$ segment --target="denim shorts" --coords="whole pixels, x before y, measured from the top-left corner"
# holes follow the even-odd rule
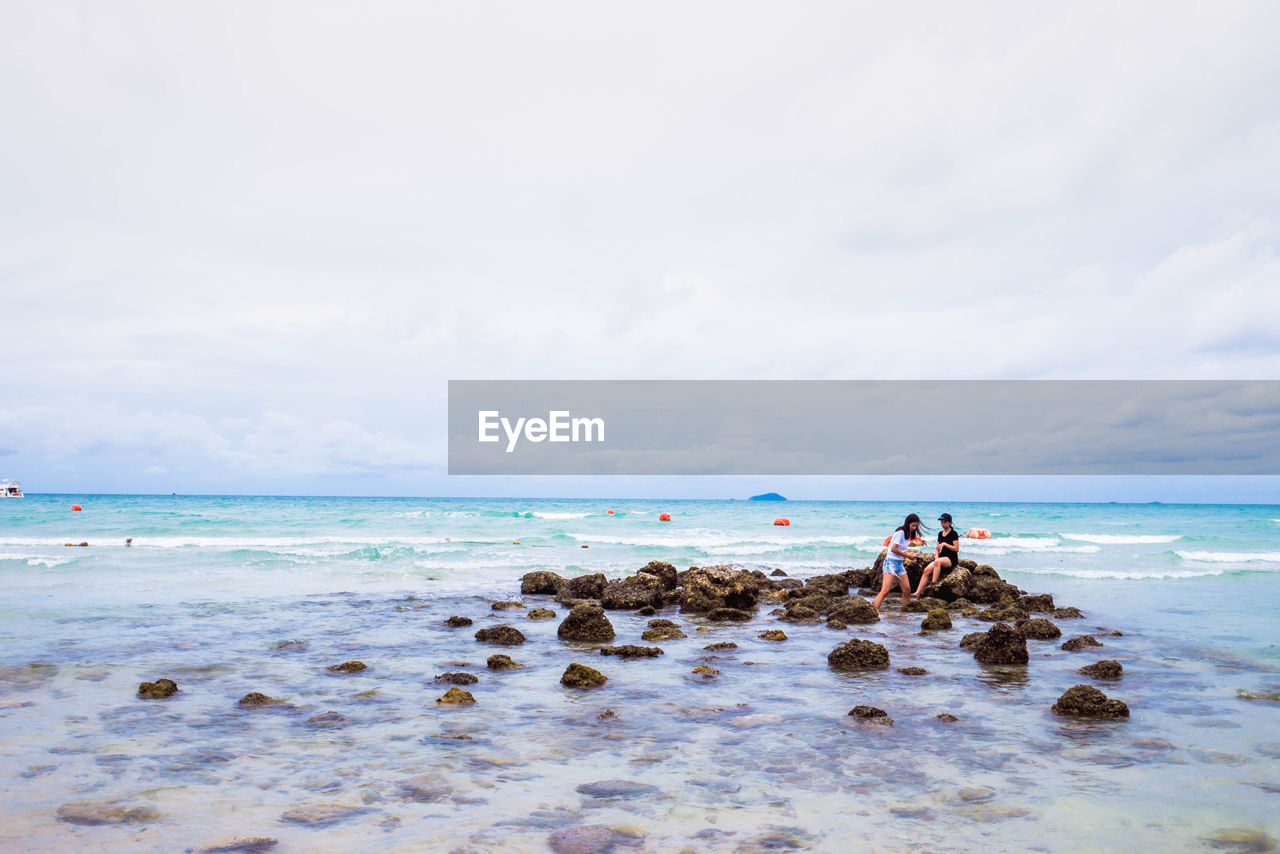
[[[887,561],[883,562],[883,571],[888,573],[896,577],[907,573],[904,564]]]

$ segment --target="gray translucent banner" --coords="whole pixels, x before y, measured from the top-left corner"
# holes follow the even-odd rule
[[[957,475],[1104,474],[1280,474],[1280,381],[449,381],[449,474],[694,475],[790,474],[795,475],[916,474]]]

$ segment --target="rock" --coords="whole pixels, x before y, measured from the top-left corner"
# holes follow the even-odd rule
[[[720,675],[720,671],[707,665],[698,665],[691,670],[692,674],[700,675],[705,679],[709,679],[714,678]]]
[[[663,606],[666,591],[660,578],[646,573],[638,573],[637,575],[606,583],[599,598],[603,607],[612,610],[631,610],[647,607],[659,608]]]
[[[578,663],[571,663],[566,669],[560,681],[562,685],[572,688],[585,689],[596,688],[604,685],[607,681],[607,677],[598,670]]]
[[[927,675],[928,671],[922,667],[910,666],[912,667],[898,668],[897,672],[910,676],[918,676]]]
[[[469,692],[457,687],[452,687],[441,697],[436,700],[438,705],[447,705],[468,706],[475,705],[476,701],[473,695]]]
[[[428,773],[415,776],[403,781],[399,785],[400,794],[408,801],[418,803],[431,803],[439,801],[448,796],[452,793],[452,789],[442,775],[434,773]]]
[[[705,615],[707,619],[720,622],[744,622],[752,620],[754,615],[750,612],[733,608],[724,607],[714,609]]]
[[[561,585],[565,583],[565,579],[556,573],[548,571],[534,571],[524,575],[521,580],[521,595],[554,595],[558,592]]]
[[[826,628],[834,630],[843,630],[847,629],[848,625],[844,620],[837,617],[833,617],[827,619]]]
[[[850,597],[848,601],[838,606],[829,613],[828,620],[835,619],[850,625],[869,624],[879,622],[880,618],[872,603],[864,598],[859,597]]]
[[[275,704],[279,703],[280,701],[265,694],[258,692],[250,692],[242,697],[237,703],[242,706],[259,706]]]
[[[1069,639],[1061,645],[1061,649],[1068,651],[1076,651],[1084,649],[1099,648],[1104,645],[1095,639],[1092,635],[1084,635]]]
[[[614,849],[614,834],[608,827],[601,825],[586,825],[577,827],[565,828],[556,831],[549,836],[547,842],[548,846],[554,854],[604,854]]]
[[[476,640],[483,643],[507,646],[519,645],[524,643],[526,638],[519,630],[512,626],[506,624],[482,629],[475,633]]]
[[[952,714],[944,712],[935,716],[935,719],[944,722],[956,722],[960,719]]]
[[[1250,852],[1267,852],[1276,851],[1277,842],[1259,828],[1222,828],[1206,835],[1203,840],[1211,847],[1217,849]]]
[[[653,628],[678,628],[678,625],[674,622],[668,619],[660,618],[656,618],[648,621],[648,627]]]
[[[781,621],[797,624],[816,624],[822,622],[818,611],[809,607],[789,602],[783,614],[777,618]]]
[[[906,569],[909,583],[912,589],[918,589],[923,570],[932,562],[933,555],[914,555],[907,557],[904,561],[904,568]],[[881,551],[871,568],[868,579],[870,587],[879,590],[882,584],[883,576],[883,563],[888,549]],[[897,589],[896,582],[893,589]]]
[[[557,634],[560,639],[566,641],[591,642],[609,642],[615,637],[614,628],[601,607],[587,604],[580,604],[574,606],[558,628]]]
[[[660,647],[647,647],[634,645],[604,646],[600,651],[601,655],[610,656],[617,656],[622,658],[655,657],[665,654]]]
[[[948,630],[952,628],[952,622],[948,612],[943,606],[929,611],[927,615],[922,622],[921,626],[922,630],[927,631]]]
[[[1052,613],[1055,609],[1052,594],[1023,595],[1017,600],[1019,605],[1029,612],[1035,612]]]
[[[287,810],[281,814],[281,820],[292,823],[313,827],[322,827],[334,824],[364,812],[363,808],[337,803],[315,803],[300,806]]]
[[[704,613],[723,606],[748,611],[756,606],[762,580],[751,573],[726,566],[694,567],[682,574],[679,597],[681,611],[688,613]]]
[[[1112,660],[1101,660],[1093,664],[1080,668],[1077,672],[1090,677],[1102,679],[1119,679],[1123,674],[1123,667],[1118,661]]]
[[[445,625],[456,628],[471,626],[473,623],[473,619],[463,616],[454,615],[444,621]]]
[[[960,642],[959,646],[963,649],[971,651],[976,648],[979,642],[986,637],[986,632],[973,632],[965,635]]]
[[[350,722],[346,717],[335,711],[327,711],[314,715],[306,720],[307,725],[313,728],[336,728],[344,726]]]
[[[975,603],[984,604],[990,604],[999,602],[1005,598],[1015,601],[1020,594],[1016,587],[1001,580],[997,577],[982,577],[972,584],[966,597]]]
[[[1109,718],[1128,718],[1130,713],[1126,704],[1118,700],[1110,699],[1098,689],[1088,685],[1077,685],[1070,688],[1060,696],[1057,702],[1050,708],[1059,715]]]
[[[828,656],[828,663],[832,668],[851,670],[871,670],[888,669],[890,662],[888,651],[884,646],[870,641],[859,639],[852,639],[836,647]]]
[[[973,651],[976,660],[984,664],[995,665],[1028,664],[1029,656],[1025,638],[1014,629],[1003,623],[996,623],[976,644]]]
[[[559,596],[565,596],[576,599],[599,599],[608,581],[602,573],[594,573],[565,580],[557,592]]]
[[[283,640],[274,644],[272,648],[278,651],[305,651],[308,647],[307,642],[299,640]]]
[[[476,684],[479,680],[475,675],[464,672],[446,672],[435,677],[434,681],[439,684],[467,685]]]
[[[804,581],[804,590],[830,597],[843,597],[847,595],[850,587],[848,578],[842,573],[812,576]]]
[[[787,573],[781,569],[775,569],[769,574],[773,577],[787,577]]]
[[[1030,614],[1020,606],[1012,604],[994,606],[978,614],[978,619],[989,622],[1020,622],[1028,619]]]
[[[659,561],[653,561],[638,570],[637,575],[647,575],[655,577],[659,580],[663,589],[669,591],[676,590],[678,572],[674,566],[668,563]]]
[[[1236,698],[1246,700],[1257,700],[1275,702],[1280,702],[1280,691],[1271,691],[1261,690],[1255,691],[1237,690]]]
[[[665,641],[686,638],[687,636],[681,629],[673,627],[662,626],[649,629],[642,633],[642,640],[654,642],[659,641]]]
[[[91,826],[147,823],[159,820],[160,816],[159,812],[150,806],[125,804],[114,801],[73,801],[64,804],[58,808],[56,814],[57,820],[71,824]]]
[[[949,602],[946,607],[950,611],[963,611],[970,607],[971,603],[967,599],[961,598]]]
[[[758,637],[767,641],[783,641],[787,640],[787,636],[783,631],[774,629],[772,630],[766,630],[760,633]]]
[[[854,707],[848,714],[861,720],[867,721],[883,725],[892,726],[894,722],[892,718],[883,710],[875,707],[863,705],[859,705]]]
[[[976,580],[970,571],[962,566],[953,570],[940,579],[935,586],[937,590],[932,594],[946,602],[952,602],[962,599],[966,600]]]
[[[575,790],[580,794],[599,799],[616,800],[627,800],[659,794],[659,790],[655,786],[636,782],[615,779],[598,781],[579,785]]]
[[[491,604],[491,609],[494,611],[499,611],[525,609],[525,605],[516,601],[499,601]]]
[[[651,616],[656,613],[656,609],[652,606],[645,606],[637,609],[636,614],[640,616]]]
[[[531,620],[542,620],[553,619],[557,616],[555,611],[544,608],[536,608],[528,611],[527,618]]]
[[[275,847],[278,843],[277,838],[267,837],[237,837],[198,849],[201,854],[261,854]]]
[[[1055,639],[1061,636],[1061,630],[1049,620],[1041,618],[1035,618],[1022,621],[1017,624],[1016,629],[1026,639],[1046,640]]]
[[[178,686],[174,681],[166,678],[162,678],[152,682],[143,682],[139,684],[138,697],[150,699],[159,699],[171,697],[179,691]]]
[[[1068,606],[1057,608],[1053,611],[1052,616],[1056,619],[1076,619],[1083,618],[1084,614],[1077,608]]]
[[[493,670],[511,670],[522,669],[522,666],[513,661],[507,654],[496,654],[488,657],[486,664],[487,668]]]
[[[734,642],[726,642],[715,642],[704,647],[704,650],[709,651],[723,651],[734,650],[738,648],[738,645]]]
[[[929,596],[924,596],[919,598],[910,600],[907,606],[904,610],[909,613],[927,613],[934,610],[941,609],[945,610],[947,603],[940,599]]]

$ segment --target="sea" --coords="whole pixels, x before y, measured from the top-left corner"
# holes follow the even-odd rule
[[[276,840],[270,851],[644,852],[691,851],[1028,851],[1271,850],[1280,829],[1280,506],[794,501],[32,495],[0,505],[0,851],[227,850],[236,838]],[[661,657],[623,660],[556,638],[566,608],[547,597],[520,595],[520,576],[535,570],[620,577],[656,560],[685,567],[726,564],[799,578],[869,565],[908,511],[929,523],[946,510],[960,531],[989,529],[990,539],[962,539],[961,555],[992,566],[1009,582],[1083,611],[1083,619],[1057,618],[1061,639],[1029,642],[1028,666],[983,666],[958,641],[991,625],[954,614],[955,629],[928,633],[889,596],[881,623],[840,629],[778,622],[766,604],[751,623],[719,623],[665,609],[688,637],[660,643]],[[1131,709],[1127,720],[1069,719],[1050,711],[1057,697],[1077,683],[1096,686]],[[847,673],[827,667],[830,649],[855,636],[884,644],[892,658],[889,670]],[[474,706],[439,706],[445,672],[474,674]],[[559,677],[573,661],[598,668],[609,681],[594,691],[563,688]],[[506,623],[526,634],[525,644],[501,649],[476,642],[475,629]],[[618,643],[638,643],[650,617],[610,611]],[[1123,677],[1105,683],[1077,671],[1105,657],[1122,663]],[[169,699],[139,699],[139,682],[173,678],[180,690]],[[886,710],[892,725],[848,715],[858,704]],[[1087,633],[1103,646],[1070,653],[1060,643]],[[509,653],[520,670],[488,670],[492,653]],[[237,701],[255,690],[282,702],[252,708]],[[354,659],[366,670],[336,675],[328,667]],[[552,621],[526,618],[535,606],[557,611]],[[767,628],[784,629],[785,643],[759,639]],[[444,623],[455,614],[475,621],[464,629]],[[498,601],[519,601],[526,609],[493,610]]]

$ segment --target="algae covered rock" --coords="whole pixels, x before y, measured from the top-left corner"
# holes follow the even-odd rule
[[[828,665],[836,669],[849,670],[875,670],[888,669],[890,665],[889,653],[885,647],[872,641],[860,639],[853,639],[838,646],[828,654]]]
[[[935,716],[935,719],[942,722],[956,722],[960,719],[951,713],[943,712]]]
[[[1099,648],[1104,645],[1091,635],[1084,635],[1082,636],[1074,637],[1065,642],[1061,645],[1061,649],[1068,651],[1076,651],[1093,648]]]
[[[720,671],[707,665],[698,665],[693,668],[691,672],[694,675],[698,675],[706,679],[714,678],[720,675]]]
[[[441,697],[436,700],[437,705],[447,705],[466,706],[475,705],[476,701],[474,697],[471,693],[456,687],[452,687]]]
[[[238,705],[245,706],[260,706],[278,704],[280,701],[263,693],[254,691],[247,693],[238,701]]]
[[[504,624],[479,630],[475,634],[475,639],[479,642],[505,646],[510,646],[523,644],[526,638],[519,630],[512,626]]]
[[[1054,601],[1052,595],[1045,593],[1046,594],[1027,595],[1021,596],[1018,600],[1018,604],[1029,612],[1038,612],[1051,613],[1055,611]]]
[[[726,651],[738,649],[738,645],[734,642],[726,642],[715,642],[704,647],[704,650],[709,651]]]
[[[548,571],[534,571],[523,576],[521,580],[521,595],[555,595],[566,580],[556,573]]]
[[[986,632],[972,632],[964,635],[959,644],[960,648],[972,651],[986,636]]]
[[[1118,661],[1112,660],[1101,660],[1093,664],[1080,668],[1077,672],[1090,677],[1101,679],[1118,679],[1122,677],[1123,673],[1123,667]]]
[[[544,608],[536,608],[528,611],[527,618],[531,620],[542,620],[553,619],[557,616],[555,611]]]
[[[1019,622],[1015,628],[1027,639],[1046,640],[1056,639],[1062,635],[1061,630],[1049,620],[1041,618],[1034,618]]]
[[[513,601],[500,601],[492,603],[491,610],[498,611],[525,609],[525,605],[519,602]]]
[[[471,626],[473,623],[473,619],[464,616],[454,615],[448,618],[444,621],[445,625],[455,628],[459,628]]]
[[[681,574],[679,598],[681,611],[688,613],[704,613],[723,607],[748,610],[756,606],[763,580],[749,572],[726,566],[695,567]]]
[[[582,689],[596,688],[604,685],[607,681],[607,677],[598,670],[578,663],[571,663],[566,669],[560,680],[561,684],[567,687]]]
[[[162,677],[154,682],[143,682],[139,684],[138,696],[147,699],[161,699],[170,697],[177,693],[179,689],[175,681]]]
[[[888,715],[886,711],[875,707],[864,705],[855,706],[848,714],[848,715],[861,720],[883,725],[892,726],[894,723],[893,719]]]
[[[599,598],[603,607],[612,610],[631,610],[647,607],[659,608],[663,606],[666,592],[661,579],[654,575],[641,573],[619,580],[608,582],[604,587]]]
[[[918,676],[927,675],[928,671],[922,667],[912,666],[910,667],[900,668],[896,671],[904,675],[913,676]]]
[[[787,640],[787,636],[783,631],[774,629],[775,630],[766,630],[760,633],[758,637],[764,640],[778,642]]]
[[[588,604],[579,604],[574,606],[558,628],[557,635],[561,640],[583,642],[607,642],[613,640],[615,633],[613,626],[601,607]]]
[[[1083,618],[1084,614],[1077,608],[1069,606],[1057,608],[1052,612],[1052,616],[1056,619],[1076,619]]]
[[[660,647],[649,647],[634,645],[604,646],[600,651],[601,655],[608,656],[616,656],[622,658],[655,657],[665,654]]]
[[[827,621],[836,620],[841,621],[848,625],[870,624],[879,622],[880,618],[872,603],[864,598],[860,597],[851,597],[830,611]]]
[[[110,801],[84,800],[68,802],[59,807],[56,813],[56,820],[71,824],[90,826],[149,823],[160,819],[160,814],[154,807]]]
[[[488,657],[486,664],[488,669],[500,671],[503,670],[513,670],[522,669],[522,666],[517,663],[506,654],[495,654]]]
[[[904,610],[909,613],[928,613],[936,609],[945,609],[947,603],[939,598],[928,596],[924,596],[910,600],[907,606]]]
[[[464,672],[447,672],[438,675],[434,678],[434,682],[444,684],[463,685],[476,684],[479,680],[475,675]]]
[[[706,619],[718,622],[741,622],[750,621],[754,616],[751,612],[734,608],[723,607],[714,609],[706,613]]]
[[[996,623],[975,645],[973,651],[976,660],[984,664],[997,665],[1028,664],[1029,656],[1025,638],[1014,629],[1003,623]]]
[[[948,612],[943,606],[929,611],[927,615],[922,622],[921,626],[922,630],[927,631],[948,630],[952,628],[952,622]]]
[[[1126,704],[1121,701],[1108,698],[1104,693],[1089,685],[1077,685],[1070,688],[1060,696],[1058,700],[1051,708],[1055,713],[1066,716],[1072,716],[1106,718],[1127,718],[1131,715]]]
[[[654,628],[649,629],[642,633],[642,639],[650,642],[674,640],[688,637],[682,630],[673,626],[659,626]]]

